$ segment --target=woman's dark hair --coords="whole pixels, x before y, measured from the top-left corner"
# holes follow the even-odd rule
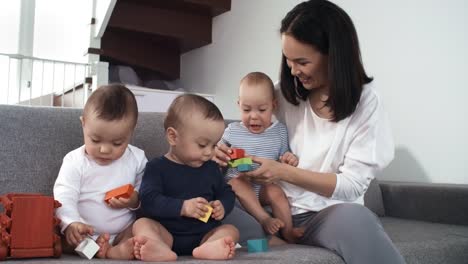
[[[363,67],[356,30],[350,17],[340,7],[326,0],[309,0],[294,7],[284,18],[281,23],[280,33],[288,35],[302,43],[311,45],[321,53],[328,56],[329,97],[325,104],[330,107],[334,115],[333,121],[337,122],[346,118],[354,112],[361,96],[363,85],[371,82],[372,78],[368,77]],[[299,100],[306,100],[310,92],[304,88],[300,82],[295,80],[283,54],[281,66],[280,81],[281,90],[286,100],[292,104],[299,105]]]

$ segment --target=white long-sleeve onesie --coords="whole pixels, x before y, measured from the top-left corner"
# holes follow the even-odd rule
[[[293,215],[309,211],[318,211],[335,204],[346,202],[353,202],[363,204],[363,196],[376,172],[389,164],[394,155],[394,145],[388,120],[382,108],[382,104],[371,84],[364,86],[360,101],[354,113],[349,117],[336,123],[319,117],[313,111],[308,100],[300,102],[299,106],[294,106],[286,101],[278,88],[276,92],[279,102],[276,117],[287,126],[291,151],[299,157],[298,167],[307,170],[326,173],[335,173],[337,177],[336,187],[331,198],[325,197],[288,183],[282,182],[281,184],[290,202]]]
[[[63,205],[57,209],[57,215],[61,220],[61,227],[62,233],[71,222],[81,222],[93,226],[95,233],[99,234],[104,233],[108,233],[112,236],[120,233],[135,220],[135,213],[126,208],[122,209],[112,209],[104,203],[105,192],[126,184],[132,184],[135,188],[135,190],[139,190],[143,174],[147,160],[143,150],[129,145],[121,158],[108,165],[102,166],[95,162],[86,155],[84,145],[70,152],[65,156],[57,179],[54,186],[54,198]]]

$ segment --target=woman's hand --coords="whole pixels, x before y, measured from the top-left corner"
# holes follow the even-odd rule
[[[211,159],[214,161],[218,163],[218,165],[223,166],[223,167],[227,166],[229,160],[230,161],[231,160],[229,154],[233,153],[232,152],[231,148],[226,145],[222,143],[219,143],[215,149],[215,156]]]
[[[265,183],[271,183],[279,181],[284,173],[281,173],[285,164],[283,164],[274,160],[268,159],[252,156],[252,161],[261,165],[256,169],[252,171],[240,174],[240,176],[244,176],[250,179],[251,181],[262,184]]]

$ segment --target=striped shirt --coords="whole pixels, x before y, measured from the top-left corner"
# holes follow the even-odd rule
[[[252,133],[246,128],[242,122],[234,122],[229,124],[224,133],[221,142],[225,144],[228,143],[234,148],[239,148],[244,149],[246,154],[274,160],[278,160],[280,156],[289,150],[287,129],[285,125],[277,121],[274,121],[271,126],[266,129],[263,133],[257,134]],[[239,173],[236,168],[228,168],[225,177],[226,181],[236,177]],[[252,184],[255,192],[258,197],[260,189],[260,185],[256,184]],[[253,164],[253,169],[258,168],[258,164]]]

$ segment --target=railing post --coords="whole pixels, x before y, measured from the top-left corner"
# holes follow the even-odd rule
[[[93,91],[102,85],[106,85],[108,84],[109,76],[109,63],[107,62],[96,62],[98,63],[91,64],[92,88],[92,92]]]

